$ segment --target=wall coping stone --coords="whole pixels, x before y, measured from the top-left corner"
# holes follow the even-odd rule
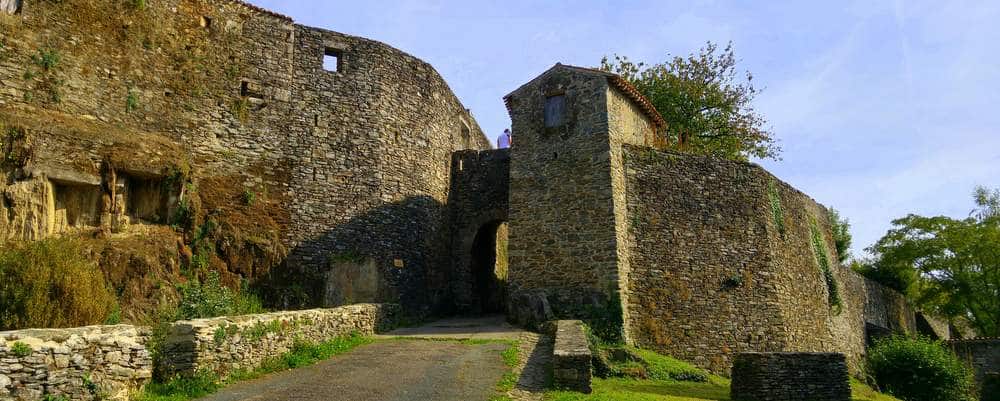
[[[588,340],[584,329],[583,322],[579,320],[558,320],[555,325],[555,344],[553,350],[553,376],[556,387],[587,393],[591,393],[591,353]]]

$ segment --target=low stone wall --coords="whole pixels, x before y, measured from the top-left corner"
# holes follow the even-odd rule
[[[266,359],[280,355],[290,350],[296,341],[320,342],[354,332],[365,335],[370,335],[387,329],[393,325],[399,313],[399,304],[356,304],[329,309],[318,309],[203,319],[177,322],[171,327],[163,347],[163,369],[166,374],[189,373],[201,370],[208,370],[224,374],[236,369],[254,368]]]
[[[956,340],[948,341],[947,344],[957,355],[968,363],[974,368],[976,381],[983,390],[985,396],[987,387],[998,385],[994,382],[988,383],[987,378],[991,374],[995,376],[1000,374],[1000,338],[977,338],[979,339]]]
[[[145,345],[149,338],[149,329],[126,325],[94,326],[66,329],[34,329],[0,332],[0,400],[40,400],[47,394],[66,397],[73,400],[112,399],[122,399],[129,391],[145,384],[152,376],[152,359]]]
[[[844,354],[836,353],[741,353],[736,356],[732,370],[731,397],[733,401],[799,401],[850,401],[851,393],[846,358]]]
[[[581,320],[561,320],[556,323],[555,342],[553,353],[553,379],[556,387],[586,393],[591,393],[591,354],[588,341]]]

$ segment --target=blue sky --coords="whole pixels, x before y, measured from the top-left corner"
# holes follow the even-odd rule
[[[886,233],[892,219],[911,213],[965,217],[972,208],[971,193],[975,185],[1000,186],[1000,1],[963,2],[931,1],[728,2],[720,1],[416,1],[307,1],[249,0],[254,4],[292,16],[296,22],[383,41],[433,64],[493,139],[510,124],[501,97],[557,62],[594,67],[604,55],[623,54],[635,60],[656,62],[697,51],[706,41],[733,42],[742,69],[752,71],[756,84],[764,87],[754,106],[767,117],[784,150],[782,160],[760,162],[771,172],[851,219],[856,254]]]

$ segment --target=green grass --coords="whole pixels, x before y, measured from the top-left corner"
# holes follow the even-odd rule
[[[133,401],[185,401],[202,397],[213,393],[227,385],[241,381],[253,379],[268,374],[310,365],[348,351],[359,346],[373,342],[374,338],[352,334],[320,343],[298,342],[293,346],[292,350],[280,356],[268,359],[255,369],[234,371],[224,378],[215,373],[203,371],[190,375],[176,377],[165,383],[154,382],[147,385]]]
[[[509,401],[511,400],[507,393],[513,390],[518,380],[518,375],[514,370],[518,364],[520,359],[519,350],[519,343],[516,341],[504,341],[509,347],[502,351],[501,356],[505,364],[508,368],[496,385],[496,390],[498,394],[490,399],[490,401]],[[467,340],[471,342],[476,340]]]
[[[606,379],[594,378],[592,384],[593,391],[590,395],[576,392],[552,390],[545,393],[545,400],[550,401],[699,401],[707,400],[722,401],[730,400],[730,379],[711,374],[688,363],[650,351],[630,348],[633,353],[642,358],[643,362],[621,362],[612,367],[621,372],[629,372],[629,369],[645,365],[646,379],[626,377],[614,377]],[[857,401],[900,401],[895,398],[879,393],[864,384],[852,379],[852,400]],[[701,374],[706,380],[701,382],[676,380],[675,377],[696,377],[691,374]]]

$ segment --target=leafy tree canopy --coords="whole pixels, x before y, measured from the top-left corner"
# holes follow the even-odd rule
[[[869,250],[877,257],[866,273],[872,279],[887,278],[924,308],[948,317],[967,320],[982,336],[1000,336],[1000,191],[979,187],[973,195],[977,206],[966,219],[956,219],[944,216],[926,217],[912,214],[892,222],[893,228]]]
[[[765,127],[766,121],[752,106],[753,99],[761,91],[752,84],[752,76],[748,71],[741,75],[736,68],[737,60],[731,43],[721,50],[711,41],[697,53],[684,57],[676,56],[663,63],[649,65],[631,62],[627,57],[615,55],[612,62],[605,56],[600,64],[603,70],[616,73],[632,83],[640,92],[650,100],[668,124],[664,138],[668,147],[687,152],[744,161],[752,157],[778,160],[780,152],[772,133]]]

